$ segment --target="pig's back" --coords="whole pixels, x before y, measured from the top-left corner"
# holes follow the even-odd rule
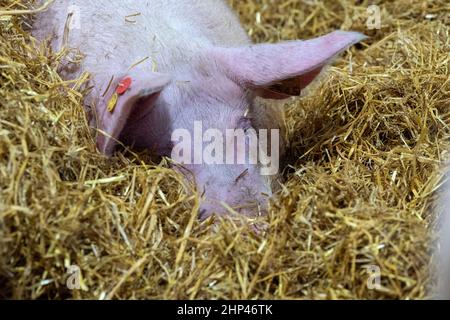
[[[441,217],[439,235],[439,244],[436,250],[437,262],[437,290],[435,294],[435,298],[442,299],[450,299],[450,184],[448,181],[445,186],[441,201],[444,210]],[[450,173],[447,168],[448,174]]]
[[[33,34],[41,41],[49,36],[53,37],[52,46],[56,51],[62,48],[68,13],[74,11],[71,31],[67,37],[67,46],[75,48],[86,54],[84,66],[89,69],[94,69],[101,73],[111,69],[111,60],[115,63],[117,68],[123,68],[141,60],[147,58],[146,67],[151,64],[157,67],[159,72],[170,71],[171,66],[177,65],[178,60],[186,60],[186,55],[195,56],[199,49],[214,45],[229,47],[250,43],[247,35],[239,23],[235,15],[222,0],[147,0],[143,1],[129,0],[120,1],[98,0],[88,3],[84,0],[73,0],[69,1],[57,0],[46,12],[39,14],[35,22]]]

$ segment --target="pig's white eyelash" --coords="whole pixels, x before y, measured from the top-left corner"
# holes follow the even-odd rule
[[[243,116],[238,122],[238,123],[237,127],[243,129],[245,132],[253,127],[252,122],[252,118],[247,116]]]

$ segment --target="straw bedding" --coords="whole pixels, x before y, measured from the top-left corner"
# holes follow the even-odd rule
[[[244,223],[229,221],[197,221],[199,194],[183,188],[182,178],[171,170],[166,159],[154,159],[129,152],[120,153],[109,159],[98,153],[82,109],[83,87],[87,74],[77,81],[65,82],[54,72],[66,52],[52,53],[46,48],[33,45],[29,33],[30,15],[7,12],[26,9],[29,2],[16,0],[0,0],[0,298],[37,299],[293,299],[366,299],[427,299],[433,284],[430,248],[434,241],[432,233],[440,209],[436,202],[443,179],[441,167],[449,149],[450,99],[449,64],[450,38],[450,3],[446,0],[349,1],[289,0],[230,0],[253,39],[260,42],[314,37],[336,29],[361,31],[371,38],[347,51],[318,83],[303,98],[288,101],[286,122],[289,145],[281,190],[273,200],[269,217],[263,219],[268,226],[266,232],[255,233]],[[381,11],[381,29],[367,30],[369,4],[377,4]],[[372,269],[380,271],[379,285],[370,286]],[[77,275],[79,289],[68,286],[72,275]]]

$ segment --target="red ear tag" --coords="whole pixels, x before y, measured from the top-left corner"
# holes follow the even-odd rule
[[[122,95],[127,91],[128,91],[132,83],[132,79],[129,77],[127,77],[123,79],[119,82],[118,88],[117,86],[116,92],[117,94]]]

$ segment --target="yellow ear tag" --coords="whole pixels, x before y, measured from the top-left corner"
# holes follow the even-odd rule
[[[108,103],[107,108],[110,113],[113,113],[115,108],[117,104],[119,95],[116,93],[115,92]]]

